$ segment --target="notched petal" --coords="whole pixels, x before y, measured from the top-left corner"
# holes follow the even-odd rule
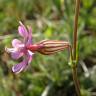
[[[20,40],[16,39],[13,39],[12,44],[13,47],[18,47],[23,44]]]
[[[29,26],[27,26],[28,30],[28,37],[26,45],[31,45],[32,43],[32,28]]]
[[[21,63],[17,64],[12,67],[12,71],[17,74],[18,73],[19,73],[24,70],[27,66],[27,60],[23,60]]]
[[[18,52],[20,51],[11,53],[11,57],[14,59],[18,59],[23,56],[23,52]]]
[[[19,28],[18,26],[18,31],[21,36],[26,38],[27,36],[28,38],[28,33],[26,27],[21,23],[23,22],[19,22],[20,24]]]
[[[9,48],[5,47],[5,51],[9,53],[17,52],[17,48]]]

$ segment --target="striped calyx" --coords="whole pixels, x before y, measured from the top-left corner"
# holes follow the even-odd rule
[[[50,55],[60,51],[62,51],[67,48],[69,48],[70,45],[69,42],[56,40],[44,40],[42,41],[37,44],[38,46],[42,46],[40,49],[39,47],[37,51],[42,54],[46,55]]]

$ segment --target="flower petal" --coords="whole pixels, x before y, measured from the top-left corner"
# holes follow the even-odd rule
[[[29,26],[27,26],[29,34],[30,35],[32,36],[32,28]]]
[[[12,44],[13,47],[18,47],[23,44],[20,40],[16,39],[13,39]]]
[[[17,52],[17,48],[5,48],[6,52],[11,53]]]
[[[28,33],[26,27],[21,23],[23,22],[19,22],[20,24],[19,28],[18,26],[18,31],[21,36],[27,38],[28,37]]]
[[[28,51],[27,57],[28,61],[28,64],[31,63],[32,59],[32,57],[34,53],[32,53],[29,49]]]
[[[27,66],[27,62],[28,64],[27,60],[24,59],[21,63],[17,64],[12,67],[12,71],[15,73],[19,73],[24,70]]]
[[[32,60],[33,59],[31,55],[29,55],[28,58],[28,64],[30,64]]]
[[[14,59],[19,59],[22,55],[23,57],[23,52],[18,51],[16,52],[11,53],[11,57]]]
[[[28,53],[31,57],[34,53],[29,50],[28,49]]]
[[[26,45],[28,45],[32,44],[32,29],[29,25],[27,28],[28,28],[28,39]]]

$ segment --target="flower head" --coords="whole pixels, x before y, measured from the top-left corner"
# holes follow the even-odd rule
[[[18,64],[17,64],[12,67],[12,71],[16,73],[18,73],[24,70],[32,60],[33,54],[36,52],[38,52],[44,55],[50,55],[56,53],[56,52],[64,50],[65,48],[69,48],[70,45],[69,42],[64,41],[52,40],[43,40],[38,43],[34,44],[32,42],[32,31],[31,27],[26,27],[20,22],[19,22],[20,24],[18,28],[19,35],[22,37],[23,37],[23,41],[17,40],[19,39],[14,39],[12,42],[12,44],[13,48],[6,48],[6,51],[11,53],[12,58],[15,59],[19,59],[21,57],[25,58],[23,60],[23,61]]]
[[[34,53],[27,49],[26,46],[32,45],[32,31],[31,27],[27,27],[27,28],[20,22],[19,21],[20,25],[18,28],[19,35],[23,37],[23,41],[21,41],[17,39],[13,39],[12,44],[13,48],[6,48],[7,52],[10,52],[13,59],[18,59],[23,56],[24,57],[23,61],[18,64],[13,66],[12,69],[13,72],[18,73],[25,69],[30,62],[31,62],[32,58],[32,57]]]

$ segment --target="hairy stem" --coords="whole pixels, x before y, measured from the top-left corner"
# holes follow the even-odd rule
[[[77,35],[78,21],[79,11],[80,7],[79,9],[80,5],[80,0],[76,0],[75,14],[74,24],[74,28],[73,39],[73,58],[72,62],[73,60],[73,65],[72,70],[73,78],[76,90],[77,95],[80,96],[81,96],[80,89],[79,81],[77,75],[78,77],[77,72],[77,66],[76,65],[78,64],[75,64],[79,61],[76,61],[76,56],[77,58],[76,54],[77,55],[76,51],[77,49]]]

